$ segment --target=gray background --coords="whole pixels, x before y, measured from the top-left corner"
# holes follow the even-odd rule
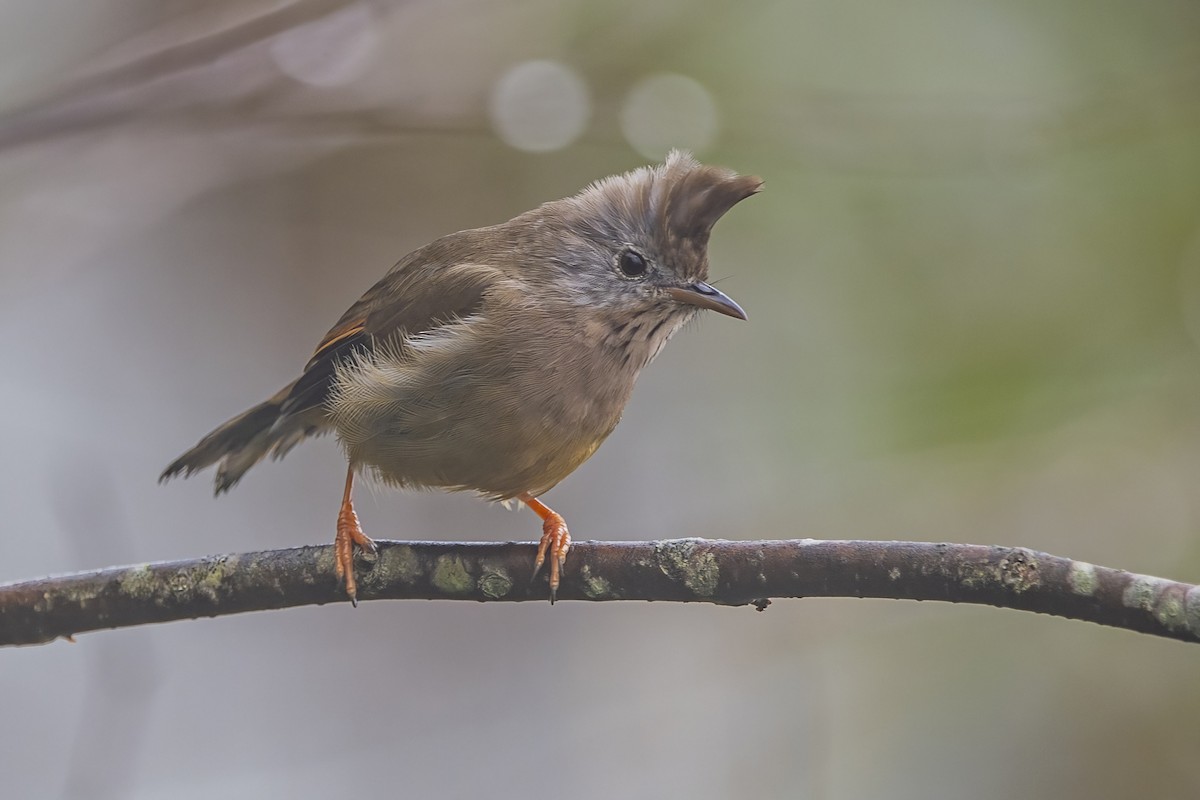
[[[0,7],[0,501],[0,579],[331,540],[344,467],[334,440],[319,440],[252,471],[233,493],[214,501],[208,476],[156,487],[159,470],[204,432],[290,381],[336,316],[405,252],[445,232],[492,223],[657,156],[655,140],[693,145],[703,159],[764,176],[768,188],[722,220],[712,240],[713,273],[752,316],[748,324],[714,316],[680,334],[641,382],[622,424],[596,456],[547,497],[579,538],[730,537],[910,538],[1018,545],[1185,581],[1200,578],[1200,13],[1194,3],[1085,1],[712,3],[325,3],[338,16],[229,48],[209,59],[80,84],[86,76],[241,24],[270,4],[109,1]],[[1197,648],[1058,619],[991,609],[879,601],[779,601],[766,611],[661,604],[547,605],[384,603],[293,610],[80,636],[79,642],[0,652],[0,784],[6,797],[327,797],[365,790],[395,796],[950,798],[1188,798],[1200,793]],[[549,152],[523,152],[497,135],[496,80],[528,59],[551,59],[587,87],[583,129]],[[360,509],[368,533],[384,538],[533,539],[538,520],[463,496],[361,492]],[[628,109],[634,87],[663,71],[695,80],[701,102],[650,114]]]

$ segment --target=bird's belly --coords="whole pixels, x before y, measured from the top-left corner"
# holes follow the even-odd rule
[[[346,445],[352,462],[371,467],[381,480],[401,486],[442,488],[452,490],[472,490],[493,499],[508,499],[526,491],[535,496],[547,491],[568,475],[594,453],[603,439],[582,440],[577,437],[556,439],[515,437],[474,430],[471,425],[447,426],[444,437],[436,444],[402,433],[384,433],[370,440]]]
[[[333,409],[334,424],[352,462],[370,467],[383,481],[401,486],[472,490],[494,499],[507,499],[525,491],[535,496],[549,490],[589,458],[616,425],[623,403],[595,403],[586,398],[568,400],[545,390],[553,383],[537,387],[507,385],[469,391],[444,385],[434,392],[402,391],[388,409]]]

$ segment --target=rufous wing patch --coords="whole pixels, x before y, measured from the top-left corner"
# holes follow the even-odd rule
[[[314,365],[324,355],[345,341],[361,334],[365,331],[366,319],[351,320],[332,329],[318,346],[306,366],[306,370]]]

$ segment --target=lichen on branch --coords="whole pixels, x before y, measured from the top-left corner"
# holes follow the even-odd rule
[[[932,600],[981,604],[1043,613],[1192,642],[1200,642],[1200,587],[1099,566],[1021,548],[925,542],[790,540],[744,541],[679,539],[643,542],[584,542],[573,545],[558,595],[559,600],[700,602],[765,608],[770,598],[845,597]],[[347,600],[335,581],[332,546],[315,546],[121,567],[0,585],[0,645],[41,643],[87,631]],[[515,543],[378,542],[379,553],[358,558],[359,600],[406,599],[474,600],[482,602],[547,601],[545,576],[531,580],[534,545]]]

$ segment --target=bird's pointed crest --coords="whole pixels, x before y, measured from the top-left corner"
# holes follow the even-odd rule
[[[644,167],[597,181],[571,199],[596,221],[607,221],[617,231],[632,224],[643,233],[665,238],[667,243],[685,240],[701,247],[706,245],[712,226],[733,206],[761,189],[763,182],[759,177],[740,175],[730,170],[701,164],[685,151],[673,150],[662,164]]]

